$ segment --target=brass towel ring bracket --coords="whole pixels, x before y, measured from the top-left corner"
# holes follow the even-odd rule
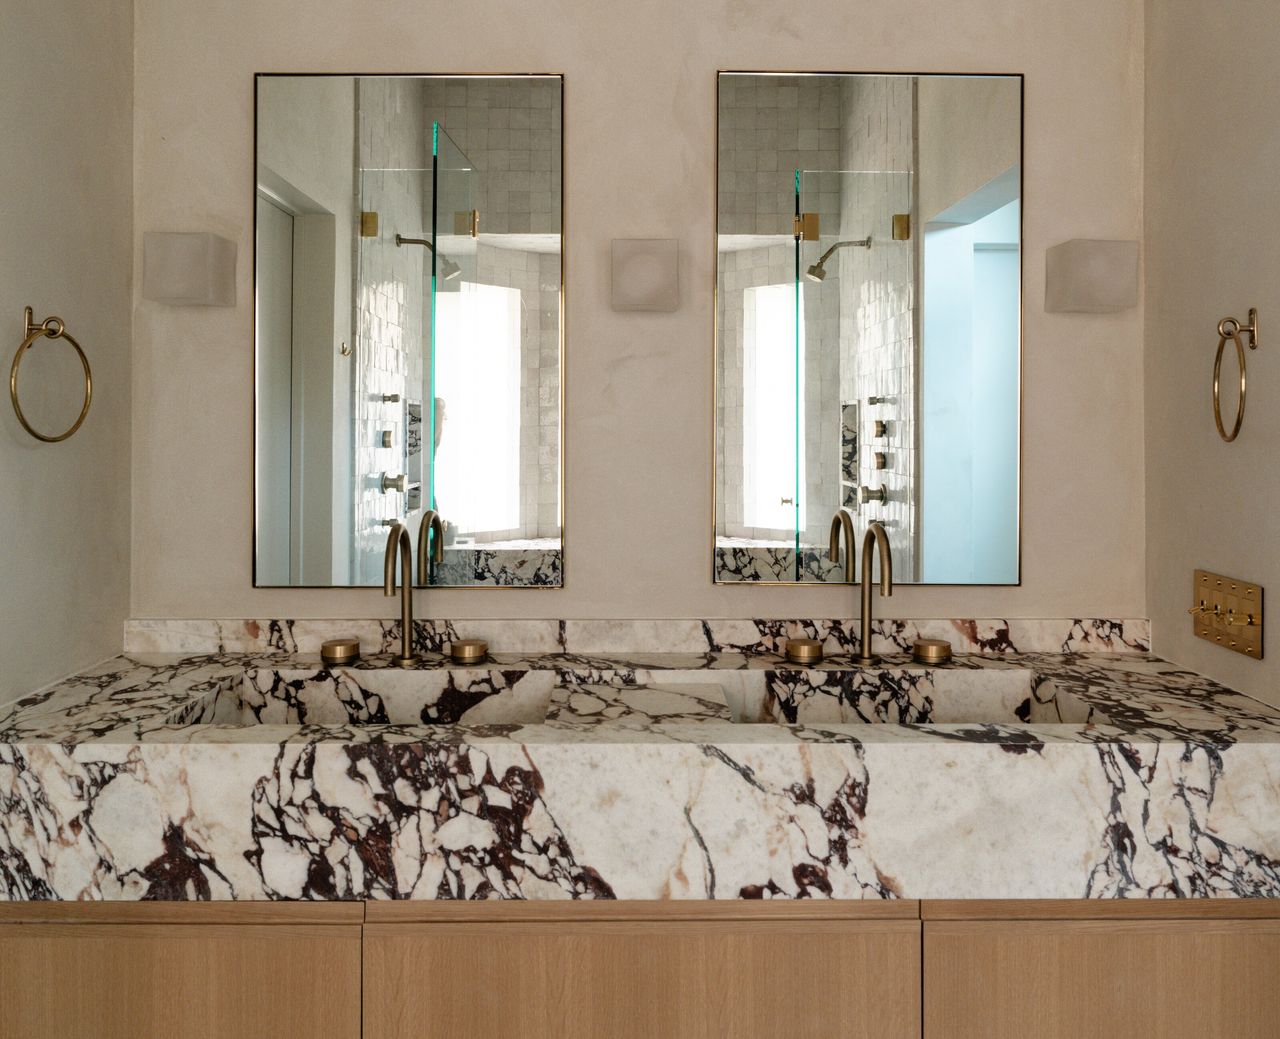
[[[23,428],[33,437],[43,442],[54,443],[66,440],[76,432],[83,423],[89,411],[92,399],[92,373],[89,361],[80,345],[66,330],[65,324],[61,318],[52,315],[40,323],[34,323],[32,307],[25,307],[24,312],[25,338],[15,354],[11,370],[9,383],[11,402],[17,417]],[[19,369],[24,356],[36,341],[44,337],[51,339],[65,339],[75,350],[83,367],[84,379],[84,402],[78,417],[70,428],[58,435],[43,434],[31,426],[23,413],[19,398],[18,385]]]
[[[1246,360],[1243,337],[1248,336],[1250,350],[1258,349],[1258,313],[1255,307],[1248,311],[1249,324],[1245,325],[1233,317],[1225,317],[1217,325],[1220,338],[1216,353],[1213,374],[1213,402],[1215,423],[1220,437],[1227,443],[1234,441],[1240,432],[1245,412],[1246,390]],[[1229,339],[1234,342],[1239,370],[1239,390],[1238,409],[1230,434],[1225,428],[1221,411],[1220,380],[1224,350]]]

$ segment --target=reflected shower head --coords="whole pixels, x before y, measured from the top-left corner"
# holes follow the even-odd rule
[[[825,267],[826,262],[839,248],[848,246],[853,247],[860,247],[870,249],[872,240],[870,236],[863,239],[842,241],[834,244],[824,252],[816,264],[809,266],[805,275],[808,280],[820,283],[825,279],[827,273]]]
[[[462,272],[462,268],[443,254],[438,254],[441,262],[441,268],[440,272],[444,280],[449,281],[456,279]],[[428,249],[433,255],[437,255],[433,246],[428,240],[422,239],[405,237],[397,233],[395,237],[395,244],[399,247],[406,245],[421,245]]]

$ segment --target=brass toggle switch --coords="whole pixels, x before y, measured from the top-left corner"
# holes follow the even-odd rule
[[[1193,576],[1193,593],[1195,604],[1187,611],[1193,618],[1194,632],[1196,636],[1255,659],[1263,659],[1263,589],[1258,585],[1206,571],[1196,570]]]

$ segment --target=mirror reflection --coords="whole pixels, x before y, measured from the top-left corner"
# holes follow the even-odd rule
[[[886,528],[899,583],[1013,584],[1019,581],[1019,447],[1021,332],[1021,77],[723,74],[719,78],[718,144],[715,581],[722,582],[840,582],[844,567],[828,557],[828,532],[838,509],[850,509],[859,533],[875,520]]]
[[[399,520],[432,557],[426,583],[449,586],[557,586],[562,583],[561,470],[561,79],[557,76],[478,76],[362,77],[260,75],[257,80],[255,554],[256,586],[380,586],[388,529]],[[418,527],[435,511],[442,523],[418,540]]]

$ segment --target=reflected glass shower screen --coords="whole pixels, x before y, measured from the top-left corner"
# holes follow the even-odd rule
[[[445,438],[449,403],[440,396],[439,360],[446,351],[465,350],[472,331],[466,317],[477,313],[472,300],[451,309],[457,320],[442,323],[440,301],[443,296],[458,293],[472,295],[480,289],[477,265],[477,240],[471,236],[472,217],[476,204],[478,174],[470,160],[439,121],[432,123],[431,272],[431,303],[430,350],[426,384],[425,437],[428,478],[427,506],[442,512],[446,522],[455,522],[445,509],[456,502],[442,502],[437,457]]]

